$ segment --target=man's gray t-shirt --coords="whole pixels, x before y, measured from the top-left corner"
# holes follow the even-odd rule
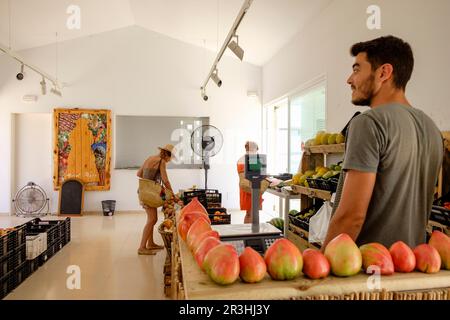
[[[426,238],[426,228],[431,210],[436,185],[443,158],[443,141],[441,133],[432,120],[420,110],[400,104],[387,104],[370,110],[354,118],[351,122],[347,136],[343,170],[336,195],[333,212],[338,207],[345,178],[345,171],[350,170],[377,173],[376,180],[373,192],[362,229],[356,241],[358,245],[373,242],[381,243],[388,247],[400,239],[412,247],[425,242]]]

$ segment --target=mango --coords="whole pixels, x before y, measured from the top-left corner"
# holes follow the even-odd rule
[[[314,249],[307,249],[302,253],[303,259],[303,273],[308,277],[312,279],[317,279],[324,278],[328,276],[330,272],[330,264],[326,257],[319,251]]]
[[[436,273],[440,271],[441,265],[441,259],[438,251],[432,246],[428,244],[422,244],[418,246],[413,250],[416,260],[416,270],[426,273]]]
[[[264,260],[260,254],[250,247],[246,247],[239,257],[240,271],[239,275],[243,282],[250,283],[256,283],[262,280],[266,274],[267,268]]]
[[[267,250],[264,256],[264,258],[267,268],[269,274],[273,280],[291,280],[297,278],[301,273],[303,266],[303,261],[301,252],[292,242],[284,238],[282,238],[275,241]]]
[[[445,234],[441,232],[436,230],[435,232],[434,230],[429,241],[429,245],[433,247],[438,251],[441,258],[441,264],[442,262],[441,268],[448,270],[450,270],[450,237],[449,237]]]
[[[394,264],[394,270],[397,272],[402,272],[406,273],[411,272],[414,270],[416,263],[416,259],[414,254],[410,247],[400,240],[392,244],[389,250]]]
[[[325,249],[324,253],[326,257],[330,263],[331,267],[331,271],[334,275],[342,277],[346,277],[355,275],[359,273],[361,269],[362,265],[362,256],[360,250],[350,236],[344,233],[339,235],[329,242]]]
[[[368,270],[370,266],[374,266],[379,267],[381,275],[390,275],[394,273],[394,264],[392,260],[391,256],[388,250],[382,244],[378,243],[371,243],[360,246],[360,250],[362,256],[363,268],[368,274],[372,274],[372,272]]]

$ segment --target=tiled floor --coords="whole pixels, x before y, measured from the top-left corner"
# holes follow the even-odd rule
[[[163,290],[163,267],[167,251],[159,251],[155,256],[137,256],[137,250],[146,217],[145,212],[117,213],[111,217],[105,217],[100,214],[72,218],[72,241],[48,261],[4,299],[119,299],[166,299]],[[67,271],[68,267],[73,265],[79,266],[81,273],[81,288],[69,290],[67,286],[68,279],[72,276]],[[244,212],[232,212],[232,224],[243,223]],[[163,218],[161,213],[155,229],[156,242],[163,243],[156,228]],[[272,216],[265,214],[260,214],[260,222],[271,220]]]

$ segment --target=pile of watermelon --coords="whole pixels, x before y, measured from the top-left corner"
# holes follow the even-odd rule
[[[284,231],[284,220],[281,218],[274,218],[268,222],[277,228],[282,231]]]

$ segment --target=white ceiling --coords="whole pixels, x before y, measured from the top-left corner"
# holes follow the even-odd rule
[[[8,46],[10,42],[12,50],[21,50],[55,43],[56,39],[62,41],[90,35],[134,25],[140,26],[178,40],[216,51],[221,47],[242,5],[245,0],[0,0],[0,43]],[[309,22],[334,0],[254,0],[247,14],[238,29],[239,42],[245,51],[245,61],[258,65],[263,65],[297,34]],[[66,11],[70,5],[78,5],[81,9],[81,30],[70,30],[65,26],[69,15]],[[11,16],[11,28],[9,28],[9,16]],[[11,43],[8,39],[11,30]]]

